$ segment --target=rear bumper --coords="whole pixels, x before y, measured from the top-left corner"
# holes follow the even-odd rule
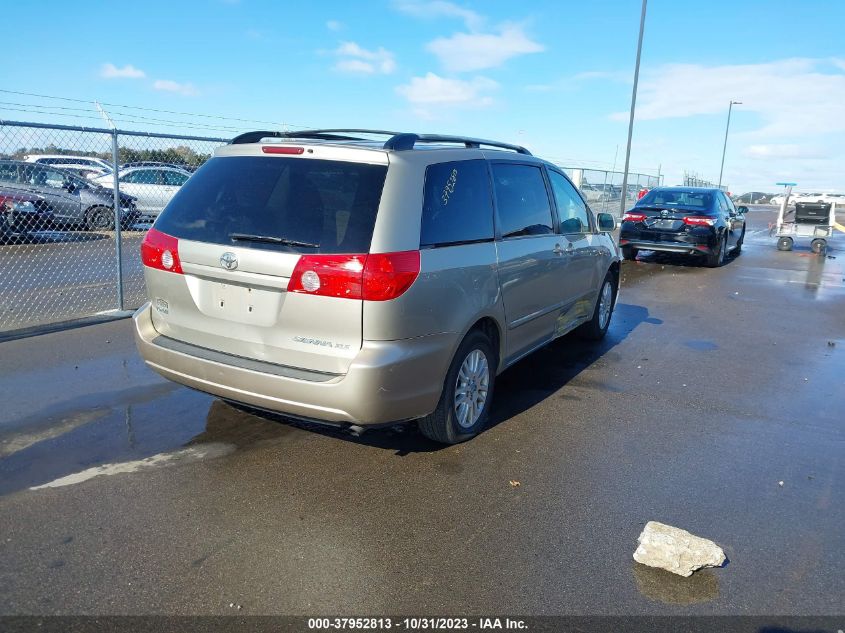
[[[653,236],[641,236],[635,231],[628,233],[621,233],[619,240],[620,247],[630,247],[642,250],[647,250],[688,254],[707,254],[711,252],[716,241],[710,238],[710,234],[701,235],[694,232],[679,234],[668,234],[660,235],[658,239],[654,239]]]
[[[446,372],[457,343],[457,335],[441,334],[398,341],[364,341],[362,348],[345,374],[337,376],[322,376],[317,380],[301,379],[258,370],[253,363],[231,356],[228,362],[218,353],[213,361],[207,354],[191,353],[189,345],[180,345],[178,350],[167,344],[154,328],[151,316],[151,307],[148,302],[133,315],[136,345],[147,365],[166,378],[195,389],[253,406],[294,416],[340,424],[375,425],[423,417],[433,411],[440,397]]]

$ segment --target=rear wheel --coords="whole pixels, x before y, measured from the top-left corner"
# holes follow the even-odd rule
[[[811,241],[811,249],[813,253],[820,254],[824,252],[827,246],[826,240],[820,238],[816,238]]]
[[[727,234],[724,234],[720,239],[717,247],[706,255],[706,265],[709,267],[719,267],[724,263],[725,255],[727,248]]]
[[[467,335],[458,349],[448,370],[440,400],[434,412],[419,421],[419,428],[423,435],[432,440],[446,444],[453,444],[467,440],[479,433],[487,423],[491,404],[497,363],[496,356],[488,337],[479,330],[474,330]]]
[[[111,208],[107,207],[94,207],[86,214],[86,227],[90,230],[100,231],[109,229],[114,227],[114,214]]]
[[[613,273],[608,271],[600,290],[596,305],[594,310],[592,319],[578,327],[577,332],[583,338],[596,341],[600,340],[605,336],[609,326],[614,306],[616,290],[614,282],[615,280]]]
[[[638,249],[630,246],[622,246],[621,249],[622,255],[625,260],[635,260],[638,253]]]
[[[777,249],[780,251],[791,251],[793,247],[793,238],[785,236],[779,238],[777,242]]]

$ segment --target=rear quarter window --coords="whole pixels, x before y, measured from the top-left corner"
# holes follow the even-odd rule
[[[421,225],[420,246],[424,248],[494,240],[492,190],[486,160],[472,160],[441,163],[429,165],[426,171],[424,200]]]
[[[241,247],[290,250],[315,253],[368,253],[387,170],[386,165],[294,158],[241,156],[213,158],[186,181],[156,221],[156,229],[178,238],[220,244],[236,244]],[[250,234],[314,244],[314,248],[231,240],[231,233]]]

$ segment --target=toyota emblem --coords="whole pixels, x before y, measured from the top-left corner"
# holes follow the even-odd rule
[[[235,270],[238,266],[238,262],[237,255],[232,252],[226,252],[220,256],[220,260],[219,260],[222,267],[228,270]]]
[[[661,213],[661,217],[665,218],[668,217],[668,210],[662,210]]]

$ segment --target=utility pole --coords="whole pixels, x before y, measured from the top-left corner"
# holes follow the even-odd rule
[[[632,137],[639,72],[645,19],[646,15],[647,0],[642,0],[641,18],[640,23],[633,85],[629,123],[627,142],[625,163],[622,186],[622,194],[620,206],[620,217],[624,216],[627,196],[627,185],[631,151]]]
[[[742,104],[742,102],[730,100],[729,104],[729,108],[727,121],[722,155],[719,178],[718,185],[721,189],[722,180],[726,149],[731,117],[731,111],[734,104],[738,105]]]

